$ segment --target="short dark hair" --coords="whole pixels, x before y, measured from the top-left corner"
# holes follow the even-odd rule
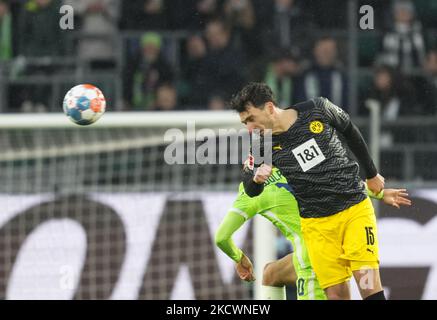
[[[259,109],[263,108],[264,104],[268,102],[272,102],[276,105],[271,88],[267,85],[263,83],[251,82],[245,86],[242,90],[233,96],[230,103],[232,109],[240,113],[246,111],[248,106],[251,105]]]

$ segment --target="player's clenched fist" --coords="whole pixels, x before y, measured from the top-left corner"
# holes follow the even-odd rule
[[[272,172],[272,167],[266,164],[262,164],[256,171],[253,181],[259,184],[262,184],[271,176]]]
[[[385,182],[384,176],[383,178],[380,174],[377,174],[374,178],[368,179],[367,180],[367,185],[369,189],[370,190],[374,193],[377,194],[381,192],[384,188]]]

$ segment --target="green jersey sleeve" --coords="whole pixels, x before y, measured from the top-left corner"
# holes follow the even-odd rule
[[[242,259],[243,253],[241,249],[237,247],[232,239],[232,236],[246,221],[244,217],[234,212],[229,211],[223,220],[216,232],[215,237],[215,242],[218,247],[227,255],[233,260],[238,263]]]

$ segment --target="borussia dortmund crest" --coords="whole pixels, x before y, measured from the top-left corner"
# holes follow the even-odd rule
[[[324,129],[322,122],[318,121],[312,121],[309,127],[311,132],[316,134],[320,134]]]

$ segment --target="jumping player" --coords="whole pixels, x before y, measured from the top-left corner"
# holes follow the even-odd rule
[[[349,154],[339,138],[339,133],[344,137],[348,147],[354,154],[365,171],[367,185],[370,190],[377,194],[384,188],[384,179],[378,172],[370,156],[366,143],[346,112],[325,98],[317,98],[297,104],[284,110],[277,107],[271,90],[267,85],[260,83],[250,83],[232,98],[231,105],[239,114],[241,122],[245,124],[249,130],[257,129],[264,135],[271,132],[273,140],[272,164],[264,164],[256,169],[255,175],[248,175],[244,180],[245,191],[251,198],[262,193],[264,183],[272,174],[272,165],[276,166],[286,178],[296,197],[301,217],[301,227],[311,263],[321,286],[329,299],[350,299],[349,279],[354,276],[363,299],[374,300],[385,300],[379,272],[379,258],[376,219],[372,204],[366,192],[366,187],[359,174],[359,165]]]
[[[285,285],[296,284],[298,300],[325,300],[326,296],[317,279],[311,265],[301,230],[298,204],[285,178],[278,169],[274,168],[272,174],[264,184],[264,190],[259,196],[252,198],[245,193],[243,183],[239,187],[239,194],[232,207],[228,212],[216,232],[215,241],[217,246],[226,254],[235,261],[237,273],[242,280],[249,281],[254,281],[253,269],[251,261],[235,244],[232,239],[232,235],[247,221],[259,214],[271,221],[292,244],[295,252],[266,265],[264,269],[262,283],[262,299],[286,300]],[[372,197],[381,199],[387,204],[397,207],[411,204],[405,189],[385,189],[377,196],[368,191]],[[243,170],[253,171],[253,159],[251,155],[246,162]]]

